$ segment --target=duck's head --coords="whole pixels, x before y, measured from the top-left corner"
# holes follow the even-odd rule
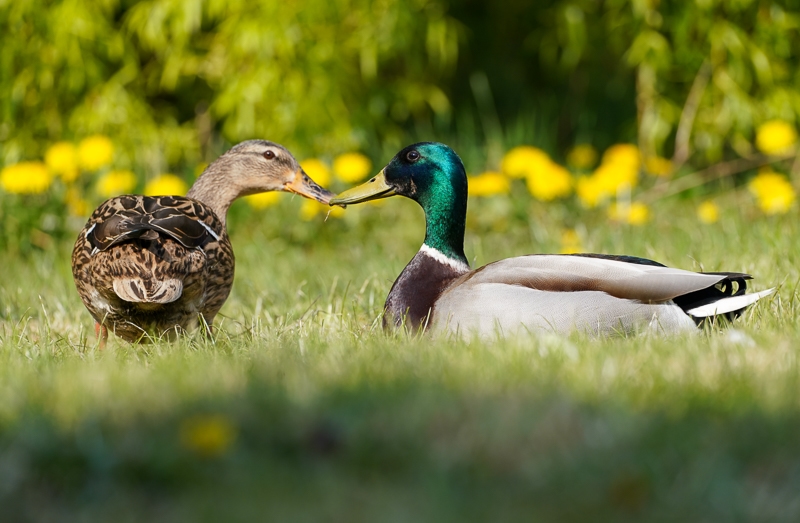
[[[207,199],[224,199],[230,202],[239,197],[263,192],[278,191],[291,192],[327,204],[334,194],[321,187],[308,176],[291,153],[281,145],[264,140],[248,140],[235,146],[221,156],[207,168],[189,192],[188,196],[203,201]]]
[[[341,205],[354,204],[401,194],[416,201],[427,211],[429,207],[442,203],[462,200],[466,203],[467,193],[467,183],[466,174],[462,161],[450,147],[442,143],[430,142],[421,142],[405,147],[375,176],[363,184],[340,194],[330,201],[330,205]]]
[[[426,218],[426,235],[424,243],[452,260],[468,265],[463,248],[467,201],[467,178],[463,163],[453,150],[445,144],[430,142],[421,142],[404,148],[374,177],[365,183],[340,194],[330,201],[331,206],[353,204],[395,195],[401,195],[413,199],[423,208]]]

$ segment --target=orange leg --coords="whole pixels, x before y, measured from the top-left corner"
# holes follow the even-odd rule
[[[105,349],[108,337],[108,328],[104,325],[101,326],[99,323],[95,323],[95,332],[100,341],[99,347],[101,350]]]

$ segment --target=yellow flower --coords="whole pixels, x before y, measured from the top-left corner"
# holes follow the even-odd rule
[[[501,194],[508,194],[510,190],[510,184],[508,178],[497,172],[486,172],[476,176],[468,176],[468,191],[469,195],[478,197],[485,196],[489,196]]]
[[[89,205],[87,201],[81,197],[78,191],[74,187],[70,187],[67,191],[65,198],[70,215],[75,216],[87,216],[89,212]]]
[[[227,418],[221,415],[198,415],[183,421],[180,428],[180,441],[184,447],[204,457],[214,457],[222,455],[230,448],[236,437],[236,429]]]
[[[331,178],[330,170],[327,165],[320,160],[315,158],[310,158],[300,162],[300,165],[307,175],[313,179],[318,184],[326,188],[330,184]]]
[[[556,198],[564,197],[569,195],[572,189],[573,181],[571,173],[563,167],[557,164],[551,162],[543,169],[529,173],[526,179],[528,189],[531,195],[541,201],[550,201]]]
[[[657,156],[647,157],[645,161],[645,168],[648,173],[655,176],[661,176],[665,177],[671,175],[673,168],[671,160]]]
[[[338,206],[330,206],[322,204],[313,200],[305,199],[304,200],[300,210],[300,215],[303,220],[309,221],[321,213],[327,214],[325,218],[329,217],[338,218],[344,215],[345,210]]]
[[[592,175],[593,176],[583,176],[577,179],[576,186],[576,194],[583,205],[588,208],[592,208],[596,206],[608,196],[603,190],[596,176]]]
[[[175,195],[184,195],[188,189],[186,182],[180,177],[170,174],[161,174],[161,175],[147,183],[144,190],[144,194],[152,196],[162,195],[166,195],[170,196]]]
[[[132,172],[125,170],[109,171],[98,180],[96,190],[99,195],[108,198],[122,194],[130,193],[136,187],[136,177]]]
[[[588,144],[580,144],[573,147],[567,155],[567,163],[575,169],[582,169],[584,170],[592,168],[595,164],[597,160],[597,152],[595,148]]]
[[[336,157],[333,162],[333,171],[338,179],[346,183],[355,183],[361,181],[369,175],[372,167],[371,162],[365,155],[358,153],[346,153]]]
[[[517,178],[526,178],[530,173],[543,170],[547,168],[551,162],[549,156],[543,150],[530,146],[526,146],[522,145],[514,148],[507,152],[502,160],[501,167],[502,172],[509,176]]]
[[[759,173],[756,177],[751,180],[748,185],[750,191],[756,197],[759,208],[766,214],[779,214],[786,213],[795,199],[796,194],[790,182],[783,176],[777,173],[769,171],[765,171]]]
[[[797,140],[797,135],[793,126],[785,121],[777,120],[773,120],[764,123],[757,128],[756,135],[756,145],[758,149],[767,154],[776,154],[786,152],[794,145]]]
[[[256,209],[263,209],[274,205],[278,203],[280,199],[280,193],[276,191],[267,192],[259,193],[247,196],[244,198],[250,206]]]
[[[633,202],[628,205],[616,203],[611,205],[608,211],[609,218],[615,221],[624,222],[633,225],[641,225],[647,222],[649,218],[649,210],[647,206],[640,202]]]
[[[576,185],[576,190],[578,197],[585,206],[591,208],[613,196],[622,188],[633,188],[638,182],[638,169],[629,164],[623,163],[608,163],[604,162],[596,169],[592,175],[579,178]]]
[[[562,232],[561,239],[561,254],[572,254],[581,252],[582,250],[580,238],[577,232],[573,229],[567,229]]]
[[[717,205],[713,202],[709,200],[706,200],[699,205],[697,209],[697,214],[698,218],[702,223],[709,224],[715,223],[719,217],[719,209]]]
[[[38,162],[23,162],[4,167],[0,173],[0,185],[7,193],[22,194],[38,194],[42,193],[48,189],[52,182],[52,176],[44,163]]]
[[[640,165],[640,154],[638,148],[632,144],[617,144],[610,147],[603,153],[602,164],[608,164],[625,166],[638,172]]]
[[[110,164],[113,158],[114,148],[113,144],[108,137],[101,135],[93,135],[82,140],[78,146],[78,160],[81,167],[90,171],[94,171]]]
[[[638,169],[629,164],[623,163],[604,163],[593,173],[598,179],[603,189],[612,195],[620,189],[625,187],[632,188],[638,184],[638,178],[639,174]]]
[[[47,149],[45,156],[45,162],[50,170],[55,173],[60,175],[63,181],[67,183],[74,181],[78,177],[77,151],[74,145],[69,142],[62,141],[54,144]]]

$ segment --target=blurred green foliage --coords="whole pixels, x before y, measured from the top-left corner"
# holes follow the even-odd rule
[[[423,138],[457,142],[466,135],[490,142],[535,143],[559,155],[574,143],[589,142],[601,148],[622,140],[637,141],[645,155],[660,154],[700,166],[730,155],[749,155],[755,126],[768,119],[796,121],[800,110],[799,46],[800,2],[785,0],[699,0],[694,2],[555,0],[541,2],[466,0],[350,0],[286,2],[151,0],[138,2],[122,0],[0,1],[0,164],[38,156],[50,142],[102,132],[124,146],[119,165],[159,171],[212,158],[227,143],[258,136],[280,141],[304,154],[332,153],[358,147],[387,154],[410,141]]]
[[[519,114],[523,119],[534,114],[544,119],[558,149],[587,140],[602,148],[616,141],[637,140],[644,153],[672,156],[682,113],[686,121],[684,142],[695,166],[701,166],[732,154],[749,155],[755,126],[772,118],[795,122],[800,111],[800,81],[797,66],[800,50],[800,3],[795,1],[703,0],[692,2],[561,0],[531,3],[519,1],[490,3],[478,0],[454,3],[453,14],[473,30],[460,55],[467,62],[461,76],[471,75],[471,70],[485,70],[494,90],[501,121],[507,122]],[[697,99],[687,104],[692,86],[696,85]]]
[[[41,151],[41,142],[101,132],[127,145],[128,162],[159,170],[185,162],[198,162],[202,149],[212,147],[219,133],[231,143],[258,135],[313,151],[352,146],[365,141],[365,133],[376,132],[397,139],[398,126],[417,114],[449,112],[448,99],[437,84],[455,66],[458,28],[437,1],[423,0],[276,2],[154,0],[141,2],[77,0],[54,2],[37,0],[28,2],[0,1],[2,127],[0,134],[5,162]]]

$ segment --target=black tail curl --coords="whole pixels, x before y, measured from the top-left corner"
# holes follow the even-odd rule
[[[703,274],[708,274],[725,276],[725,278],[713,286],[680,296],[672,300],[685,312],[692,309],[715,302],[728,297],[744,295],[746,293],[747,285],[746,281],[752,279],[751,275],[742,273],[726,272],[709,272]],[[731,321],[740,316],[744,308],[719,315]],[[701,327],[708,318],[702,317],[695,317],[690,315],[697,325]]]

